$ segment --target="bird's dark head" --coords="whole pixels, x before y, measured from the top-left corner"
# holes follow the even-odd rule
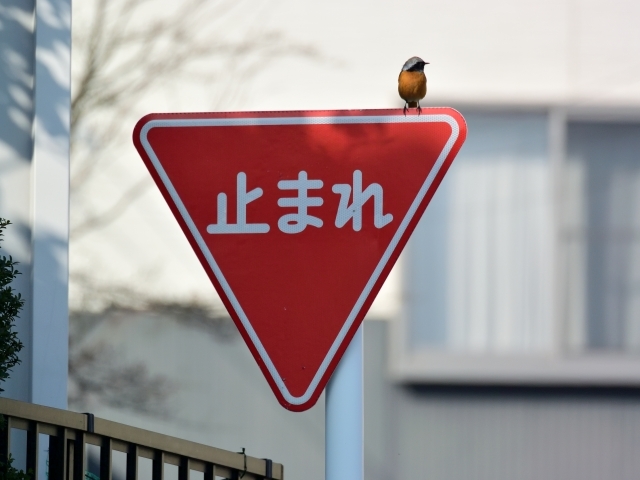
[[[424,66],[429,63],[422,60],[420,57],[415,56],[408,59],[405,63],[402,68],[403,71],[413,71],[424,72]]]

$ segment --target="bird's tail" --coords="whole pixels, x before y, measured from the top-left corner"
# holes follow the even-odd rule
[[[415,102],[407,102],[407,107],[410,108],[416,108],[418,107],[418,103],[417,101]]]

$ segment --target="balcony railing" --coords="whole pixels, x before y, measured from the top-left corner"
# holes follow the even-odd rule
[[[139,472],[140,458],[151,459],[151,480],[165,480],[165,464],[178,466],[178,480],[193,480],[192,471],[203,473],[198,477],[207,480],[234,479],[251,480],[273,479],[283,480],[283,466],[266,459],[261,459],[208,446],[94,417],[90,414],[83,414],[0,398],[0,413],[5,417],[5,428],[0,433],[0,462],[5,463],[11,451],[15,452],[17,445],[11,446],[12,430],[26,430],[26,471],[33,471],[31,479],[66,480],[84,480],[87,473],[87,445],[99,446],[99,480],[112,480],[114,475],[113,452],[123,452],[126,456],[126,480],[144,480]],[[49,436],[47,477],[38,474],[40,450],[39,444],[42,434]]]

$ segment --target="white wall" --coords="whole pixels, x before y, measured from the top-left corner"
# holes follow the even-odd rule
[[[100,173],[87,189],[91,196],[77,200],[76,207],[84,210],[90,204],[105,209],[135,181],[148,179],[148,190],[113,223],[72,242],[71,268],[104,285],[124,285],[130,289],[166,298],[211,300],[215,295],[200,265],[133,148],[129,135],[140,116],[151,111],[260,110],[401,107],[396,90],[398,73],[405,59],[418,54],[428,61],[429,92],[424,104],[484,103],[489,105],[567,103],[574,105],[640,106],[640,42],[640,31],[633,20],[640,16],[640,3],[629,1],[517,1],[486,0],[369,2],[362,0],[311,2],[283,1],[236,3],[228,21],[211,25],[222,37],[239,38],[263,31],[275,31],[294,45],[310,47],[315,53],[312,57],[295,55],[275,59],[249,57],[258,64],[251,80],[236,76],[236,71],[223,69],[213,81],[201,81],[197,74],[188,74],[141,93],[140,100],[118,116],[122,133],[118,147],[105,152],[109,158],[99,168]],[[397,283],[388,282],[373,310],[378,316],[395,314],[400,294]],[[75,2],[74,11],[81,25],[86,25],[89,2]],[[153,0],[153,13],[165,12],[164,0]],[[199,64],[199,72],[214,71],[220,63]],[[228,83],[241,84],[241,94],[229,95]],[[145,15],[133,21],[146,23],[154,15]],[[72,302],[80,293],[72,290]],[[205,28],[193,35],[208,34]]]
[[[432,63],[426,69],[429,81],[427,102],[531,103],[564,102],[580,104],[640,104],[640,65],[636,60],[640,53],[640,32],[636,21],[640,14],[640,4],[631,0],[603,1],[544,0],[540,1],[474,0],[439,1],[435,0],[386,2],[382,1],[347,0],[319,2],[303,2],[284,0],[274,4],[274,10],[264,23],[284,29],[286,33],[314,44],[336,62],[307,65],[292,60],[279,68],[267,71],[250,108],[341,108],[386,107],[397,105],[396,79],[403,62],[412,55],[418,55]]]

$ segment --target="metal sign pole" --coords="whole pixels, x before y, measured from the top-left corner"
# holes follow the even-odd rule
[[[327,385],[326,394],[325,431],[325,480],[364,480],[363,399],[363,326],[362,323]]]

